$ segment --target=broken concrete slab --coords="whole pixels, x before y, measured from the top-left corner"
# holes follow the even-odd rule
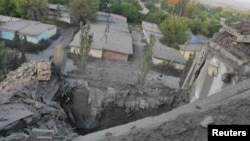
[[[35,139],[35,141],[52,141],[52,137],[42,136],[37,136]]]
[[[39,129],[32,129],[31,135],[36,137],[41,136],[52,137],[54,133],[54,131],[53,130]]]
[[[249,103],[250,97],[249,92],[250,94],[250,80],[240,83],[206,99],[197,101],[183,106],[166,113],[154,117],[150,117],[140,120],[123,125],[112,128],[107,129],[84,136],[78,137],[72,141],[81,141],[85,140],[92,141],[117,141],[124,140],[128,141],[137,140],[162,140],[187,141],[187,140],[194,141],[207,141],[207,129],[205,129],[201,126],[199,121],[202,121],[208,115],[213,115],[213,120],[211,120],[211,116],[209,121],[216,121],[216,124],[248,124],[250,121],[249,117],[250,113]],[[108,137],[105,136],[107,132],[113,135]],[[197,109],[196,106],[199,105],[203,108],[201,109]],[[135,126],[138,127],[134,130],[129,130]],[[228,117],[221,119],[221,116]]]
[[[29,136],[27,134],[21,133],[12,133],[12,134],[2,139],[4,141],[28,141]],[[1,141],[1,137],[0,140]]]
[[[0,122],[0,131],[5,129],[6,126],[7,128],[9,124],[10,125],[19,121],[20,120],[33,115],[33,112],[29,111],[23,104],[7,104],[5,105],[1,105],[0,108],[0,113],[1,117],[3,117],[7,120],[1,121]]]

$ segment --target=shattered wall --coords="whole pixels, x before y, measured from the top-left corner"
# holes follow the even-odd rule
[[[249,105],[250,99],[250,80],[246,80],[232,87],[225,89],[221,92],[215,95],[203,100],[198,101],[188,104],[164,114],[154,117],[150,117],[123,125],[108,129],[84,136],[80,136],[72,141],[82,141],[86,140],[91,141],[133,141],[137,140],[139,141],[143,140],[158,141],[207,141],[207,126],[210,124],[249,124],[250,109]]]
[[[0,84],[0,134],[0,138],[6,139],[15,138],[19,139],[24,138],[27,140],[32,136],[33,129],[44,129],[46,133],[48,129],[53,131],[53,136],[48,136],[48,138],[56,137],[61,136],[65,138],[73,133],[73,129],[69,124],[65,123],[67,116],[62,108],[57,103],[52,101],[53,97],[59,89],[60,85],[60,81],[58,81],[58,78],[53,75],[50,80],[46,81],[38,81],[38,71],[39,69],[37,64],[44,66],[51,63],[47,62],[28,62],[30,63],[25,63],[16,70],[8,73],[5,80]],[[52,70],[45,70],[45,72],[49,72]],[[16,132],[21,133],[16,135]],[[50,69],[50,67],[44,67]]]

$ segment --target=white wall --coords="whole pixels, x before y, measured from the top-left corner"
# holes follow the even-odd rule
[[[49,33],[48,37],[50,38],[54,36],[55,34],[56,36],[57,31],[57,27],[55,26],[54,28],[50,29],[49,28],[48,35]]]

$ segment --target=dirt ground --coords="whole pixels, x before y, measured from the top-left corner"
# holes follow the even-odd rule
[[[131,84],[135,85],[137,83],[140,70],[139,68],[143,59],[144,49],[146,43],[142,42],[143,35],[142,31],[138,28],[131,27],[133,42],[134,53],[133,55],[129,57],[129,61],[128,62],[124,62],[104,59],[100,59],[90,58],[90,59],[85,69],[84,73],[81,73],[81,77],[88,80],[103,81],[108,81],[117,84],[117,83],[127,85],[127,84]],[[162,85],[168,87],[177,89],[179,88],[179,84],[180,78],[178,77],[163,75],[163,79],[159,80],[157,80],[160,74],[154,70],[153,70],[146,76],[145,86],[148,87],[152,85]],[[73,63],[72,59],[67,59],[65,71],[68,75],[71,75],[75,74],[71,72],[77,72],[77,68]]]
[[[65,47],[67,47],[71,41],[77,28],[78,27],[74,27],[66,28],[66,29],[58,27],[58,31],[60,34],[60,35],[57,39],[53,41],[49,47],[45,50],[37,54],[34,54],[26,53],[26,57],[27,61],[35,60],[36,61],[49,61],[50,56],[53,56],[54,54],[54,52],[55,46],[59,44]]]

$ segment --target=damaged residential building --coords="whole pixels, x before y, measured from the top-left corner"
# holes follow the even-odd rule
[[[92,57],[123,61],[128,61],[130,55],[133,55],[133,50],[131,33],[130,33],[126,18],[122,16],[113,14],[109,15],[108,15],[104,13],[98,13],[98,18],[96,22],[90,24],[90,33],[93,33],[93,42],[89,53]],[[73,40],[70,44],[71,49],[71,53],[79,53],[80,39],[80,30],[75,36]]]
[[[205,98],[214,94],[226,88],[236,84],[245,79],[248,78],[250,71],[250,38],[249,40],[250,32],[250,16],[248,19],[238,24],[224,25],[220,32],[216,33],[210,41],[206,44],[204,46],[199,55],[195,59],[192,67],[186,79],[188,83],[184,83],[183,88],[187,88],[191,87],[191,101]]]

